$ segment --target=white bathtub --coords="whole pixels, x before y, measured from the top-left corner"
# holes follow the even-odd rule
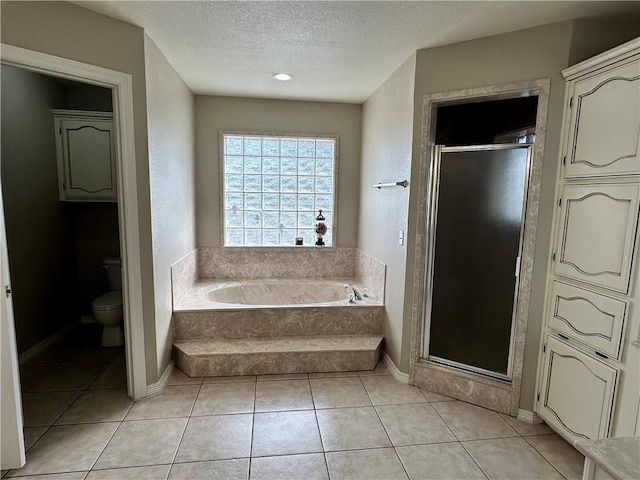
[[[343,287],[347,283],[353,284],[362,294],[364,289],[361,285],[355,284],[352,279],[248,279],[240,281],[230,280],[200,281],[178,305],[175,310],[213,309],[265,308],[335,306],[359,306],[380,304],[379,300],[368,297],[350,304],[348,300],[351,289]]]

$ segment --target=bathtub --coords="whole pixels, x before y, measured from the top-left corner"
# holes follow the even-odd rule
[[[355,283],[353,279],[299,279],[258,279],[236,280],[218,280],[200,281],[196,285],[174,309],[178,310],[227,309],[304,307],[352,306],[381,305],[380,301],[372,297],[365,297],[352,303],[347,302],[352,289],[343,287],[348,283],[354,285],[362,294],[365,290],[363,286]]]

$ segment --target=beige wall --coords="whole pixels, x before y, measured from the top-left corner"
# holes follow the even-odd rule
[[[173,334],[171,321],[172,309],[172,297],[170,268],[173,263],[195,248],[194,138],[194,95],[151,39],[145,34],[145,64],[147,79],[147,118],[152,221],[155,306],[155,322],[158,365],[158,373],[161,374],[170,362]]]
[[[232,131],[280,133],[320,134],[339,135],[338,210],[338,246],[356,246],[357,234],[360,161],[361,105],[210,96],[196,96],[196,164],[197,246],[221,246],[220,193],[218,135],[219,130]]]
[[[414,113],[413,95],[416,58],[414,53],[393,74],[363,105],[362,120],[362,157],[360,177],[360,216],[358,230],[358,248],[386,264],[385,323],[384,327],[385,349],[391,359],[401,371],[408,372],[408,358],[402,350],[403,338],[411,333],[403,324],[405,289],[411,289],[411,284],[405,285],[407,243],[400,245],[397,239],[401,230],[406,234],[407,226],[410,188],[397,187],[378,189],[371,188],[373,183],[398,181],[409,179],[411,172],[412,144],[412,129]]]
[[[64,88],[43,76],[13,67],[2,66],[1,125],[1,178],[6,227],[18,353],[22,353],[78,318],[76,301],[78,286],[72,213],[59,201],[55,138],[51,109],[65,107],[66,93]]]
[[[625,40],[623,35],[616,35],[594,42],[591,36],[601,30],[579,22],[563,22],[417,52],[413,151],[412,184],[417,184],[420,161],[423,95],[546,78],[551,79],[551,85],[539,209],[539,216],[535,250],[533,274],[524,361],[520,408],[532,411],[535,392],[536,371],[542,319],[547,262],[550,244],[550,235],[556,172],[559,154],[565,83],[560,71],[570,65],[570,58],[587,58]],[[413,281],[412,267],[415,255],[416,210],[420,193],[412,189],[409,207],[409,240],[407,260],[407,282]],[[400,365],[402,370],[408,363],[410,339],[408,324],[411,318],[412,290],[407,288],[405,292],[405,325]]]
[[[143,29],[104,16],[66,2],[22,2],[4,1],[0,4],[1,22],[0,40],[4,43],[127,73],[132,76],[137,180],[142,281],[145,342],[145,353],[147,368],[147,384],[153,383],[158,379],[154,330],[155,318],[154,307],[151,224],[147,146],[144,46]]]

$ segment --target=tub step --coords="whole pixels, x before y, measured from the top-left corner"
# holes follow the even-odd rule
[[[380,357],[383,337],[378,335],[315,336],[270,338],[186,340],[174,343],[175,355],[178,367],[191,377],[211,376],[252,375],[367,370],[374,369]]]

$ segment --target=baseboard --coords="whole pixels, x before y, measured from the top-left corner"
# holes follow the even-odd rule
[[[66,335],[73,329],[79,325],[80,321],[76,321],[61,329],[19,355],[18,361],[20,365],[30,360],[51,346]]]
[[[162,392],[166,386],[169,378],[173,369],[175,363],[172,359],[169,364],[158,381],[152,384],[147,386],[146,394],[145,397],[156,395]]]
[[[544,422],[535,412],[527,410],[519,409],[517,419],[527,423],[534,424],[539,424]]]
[[[388,369],[395,379],[403,383],[409,383],[409,375],[400,371],[396,366],[389,356],[388,356],[386,352],[382,352],[382,357],[384,362]]]

